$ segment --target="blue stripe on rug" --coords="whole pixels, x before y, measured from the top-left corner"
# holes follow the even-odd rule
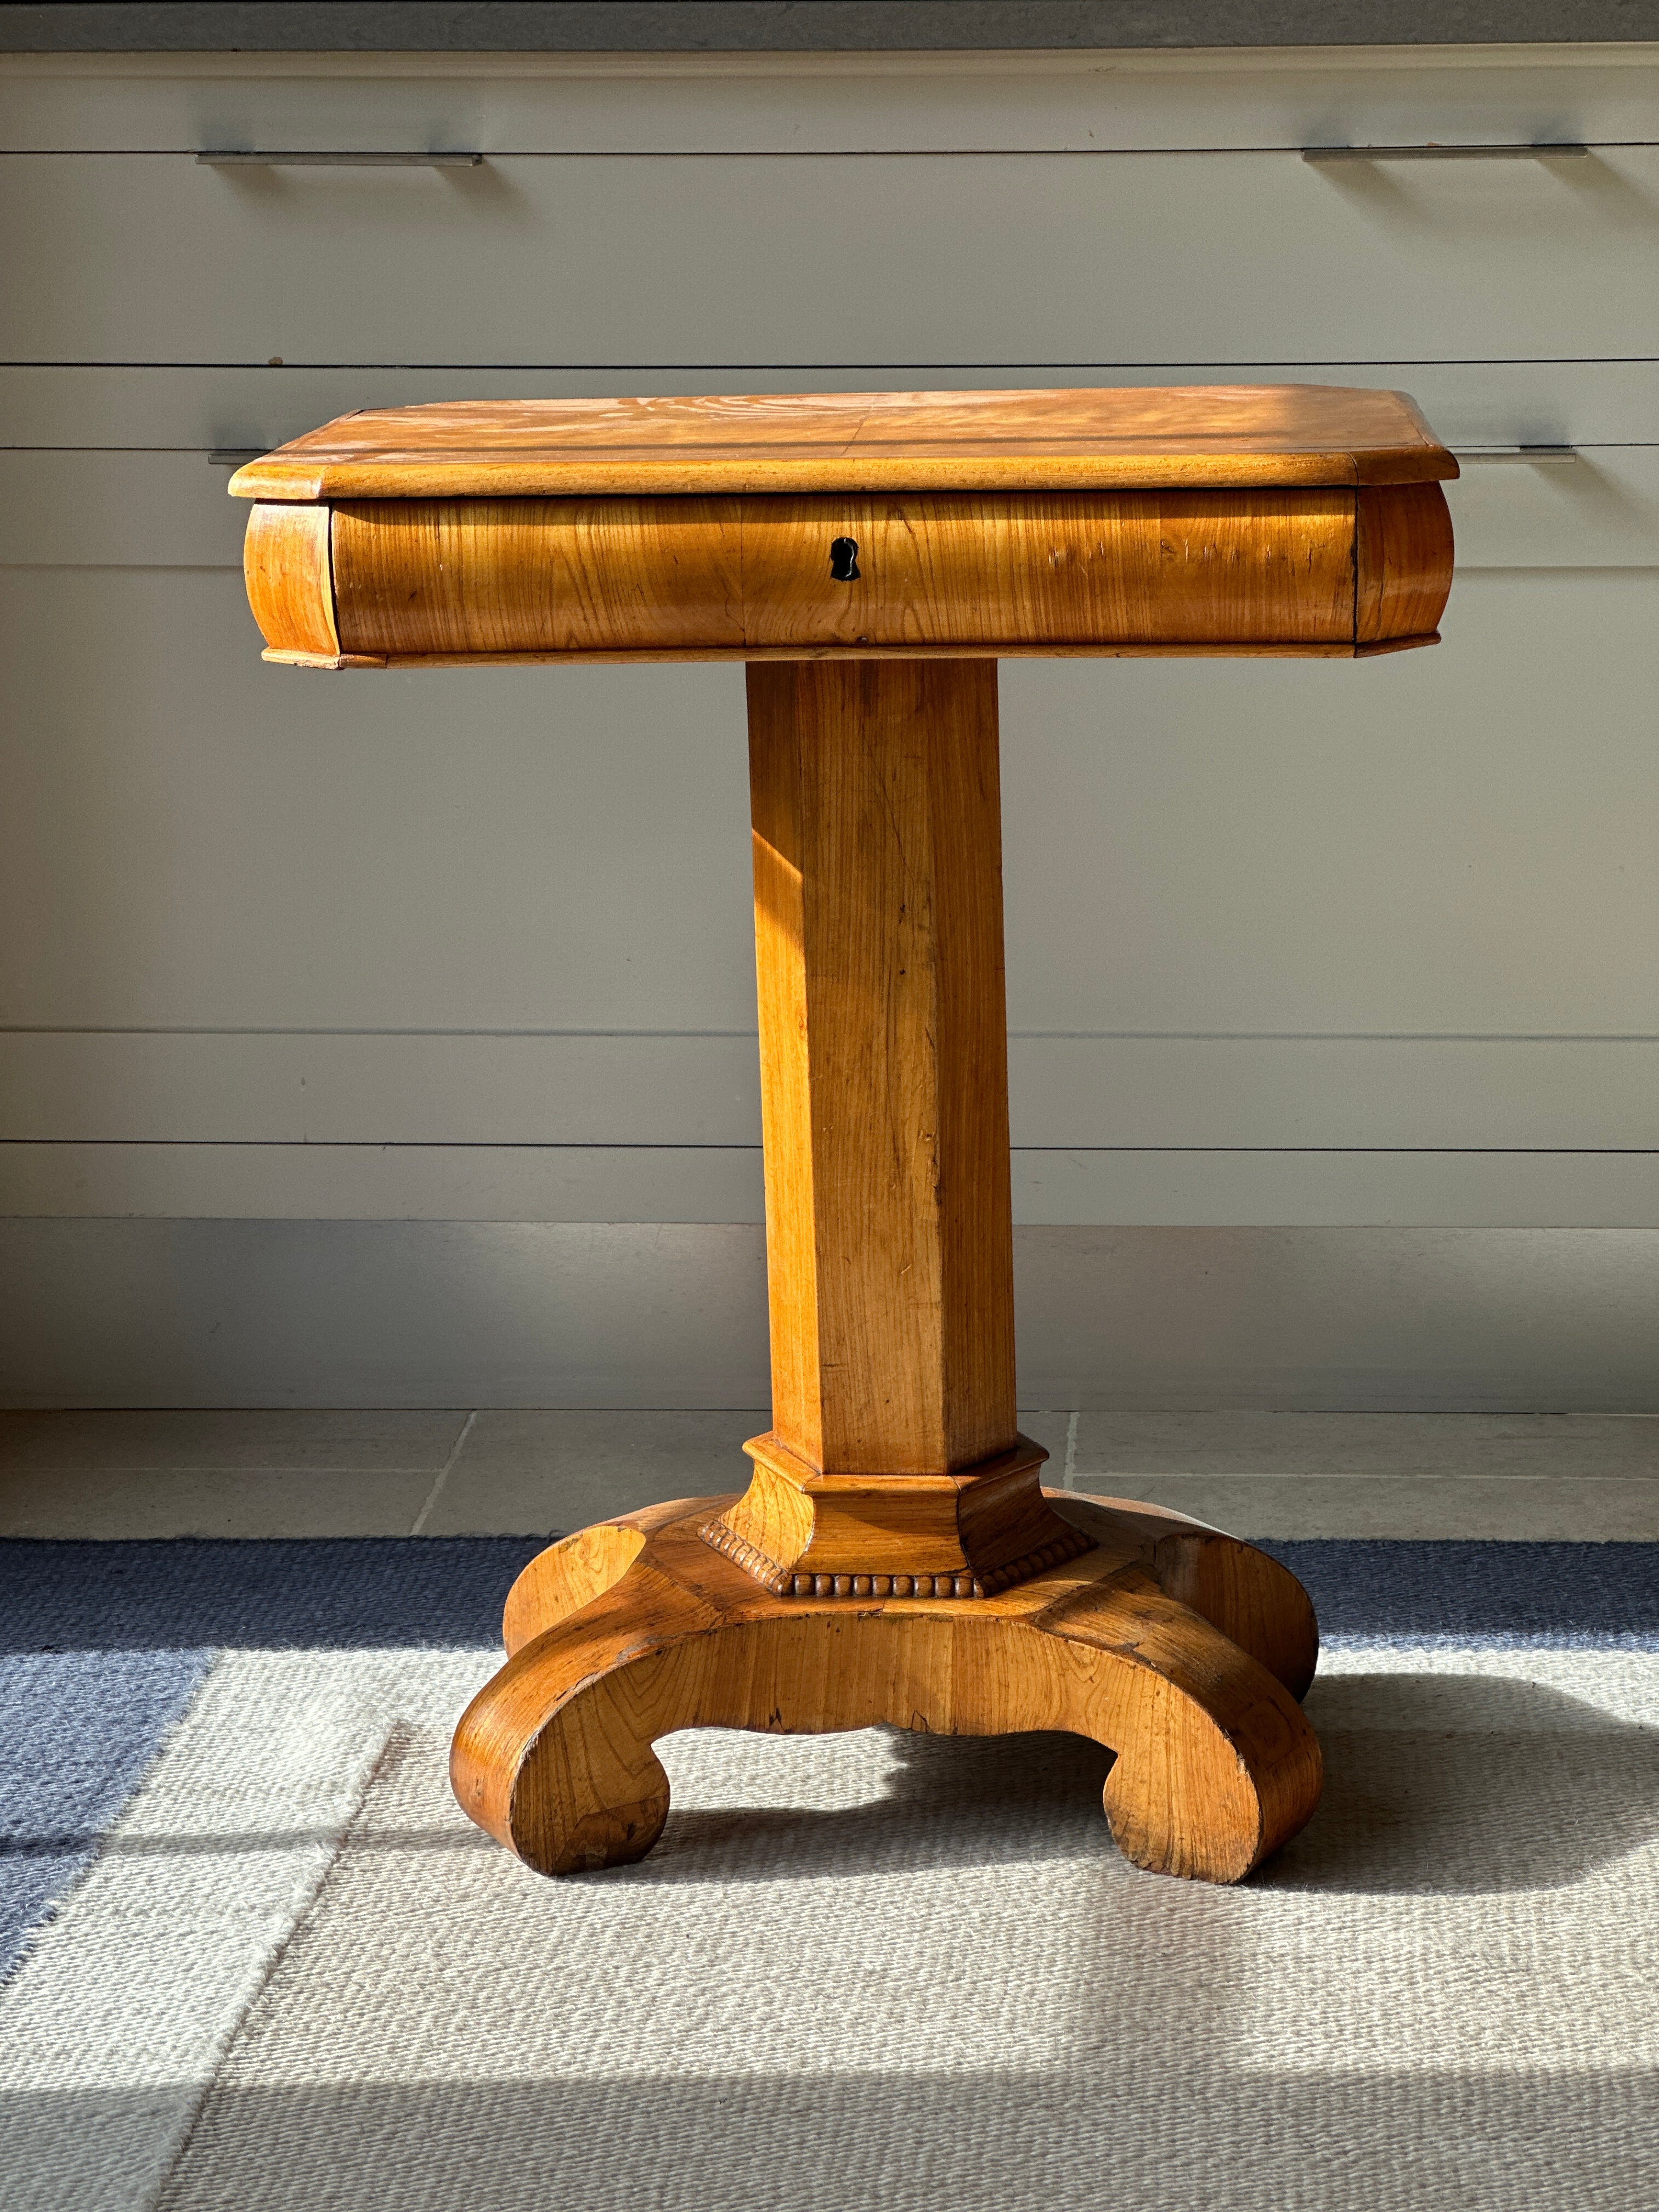
[[[117,1820],[173,1726],[181,1718],[212,1662],[212,1652],[198,1650],[79,1651],[16,1653],[0,1660],[0,1983],[15,1966],[32,1933],[46,1923],[88,1867],[104,1835]]]
[[[499,1639],[501,1602],[517,1571],[548,1540],[526,1537],[67,1542],[18,1539],[0,1541],[0,1650],[16,1652],[179,1650],[213,1647],[295,1649],[491,1646]],[[1540,1644],[1589,1648],[1659,1649],[1659,1544],[1418,1540],[1317,1540],[1266,1544],[1310,1589],[1326,1640]]]
[[[1659,1650],[1659,1543],[1471,1540],[1323,1540],[1265,1542],[1262,1547],[1300,1578],[1313,1601],[1323,1642]]]
[[[549,1540],[526,1537],[103,1541],[0,1540],[0,1650],[137,1650],[203,1646],[267,1649],[463,1648],[498,1644],[503,1600],[519,1571]]]

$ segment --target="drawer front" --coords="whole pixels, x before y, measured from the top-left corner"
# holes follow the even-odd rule
[[[1267,495],[1158,494],[1012,500],[966,496],[919,499],[363,501],[335,507],[331,564],[340,647],[346,653],[436,655],[916,645],[1344,647],[1355,642],[1355,493],[1331,489]],[[1449,570],[1443,501],[1431,485],[1364,495],[1378,606],[1367,608],[1366,640],[1432,629],[1443,593],[1422,608],[1385,569],[1409,568],[1419,536],[1437,540]],[[258,507],[254,514],[294,528],[324,510]],[[272,644],[315,653],[308,642],[261,618]],[[1412,544],[1390,539],[1387,518],[1409,507]]]
[[[927,374],[937,363],[1043,364],[1045,382],[1067,363],[1449,359],[1652,354],[1659,334],[1659,148],[1604,149],[1582,161],[1316,167],[1290,154],[645,158],[501,157],[474,170],[211,169],[181,155],[23,155],[0,160],[0,234],[8,269],[0,343],[14,361],[720,366],[728,381],[750,366],[853,364]]]

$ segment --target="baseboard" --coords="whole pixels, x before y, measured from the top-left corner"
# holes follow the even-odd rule
[[[0,1401],[9,1406],[750,1407],[768,1401],[763,1249],[756,1225],[11,1218],[0,1221]],[[1016,1231],[1022,1403],[1047,1407],[1659,1412],[1659,1231],[1030,1227]]]

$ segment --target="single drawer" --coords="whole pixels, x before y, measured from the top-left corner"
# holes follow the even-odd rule
[[[273,656],[332,663],[622,654],[747,657],[877,651],[1341,653],[1432,638],[1451,572],[1450,528],[1438,484],[1291,490],[885,497],[392,500],[316,506],[256,503],[250,516],[246,560],[250,599]]]
[[[0,347],[23,362],[407,363],[721,369],[727,389],[749,368],[862,366],[930,378],[937,364],[1042,364],[1044,381],[1077,363],[1438,361],[1652,354],[1659,325],[1659,147],[1603,148],[1578,161],[1311,166],[1293,152],[891,156],[498,157],[474,169],[215,169],[184,155],[12,155],[0,160],[0,235],[8,270]]]

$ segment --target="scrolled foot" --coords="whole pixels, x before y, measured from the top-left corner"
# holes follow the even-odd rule
[[[1067,1724],[1109,1745],[1118,1754],[1103,1788],[1103,1805],[1113,1836],[1126,1856],[1146,1870],[1222,1883],[1239,1881],[1300,1830],[1319,1802],[1323,1770],[1317,1739],[1285,1686],[1208,1622],[1169,1595],[1146,1571],[1132,1566],[1058,1603],[1036,1623],[1045,1636],[1067,1647],[1081,1686]]]
[[[660,1834],[670,1806],[667,1778],[651,1747],[660,1728],[655,1706],[641,1706],[641,1655],[653,1647],[648,1624],[655,1615],[672,1636],[672,1616],[685,1613],[684,1595],[659,1575],[631,1566],[594,1599],[522,1643],[464,1713],[451,1748],[451,1778],[457,1799],[471,1818],[539,1873],[567,1873],[630,1863],[644,1856]]]
[[[775,1597],[701,1539],[714,1502],[702,1499],[630,1516],[552,1547],[525,1571],[507,1605],[508,1661],[463,1716],[451,1758],[454,1790],[467,1814],[538,1871],[552,1874],[623,1864],[642,1856],[660,1833],[670,1806],[667,1780],[651,1746],[673,1729],[705,1725],[807,1734],[885,1723],[940,1734],[993,1735],[1060,1729],[1093,1737],[1117,1753],[1103,1800],[1113,1836],[1138,1866],[1218,1882],[1238,1881],[1304,1825],[1320,1794],[1319,1747],[1286,1685],[1218,1627],[1158,1584],[1133,1529],[1102,1533],[1091,1552],[994,1598]]]

